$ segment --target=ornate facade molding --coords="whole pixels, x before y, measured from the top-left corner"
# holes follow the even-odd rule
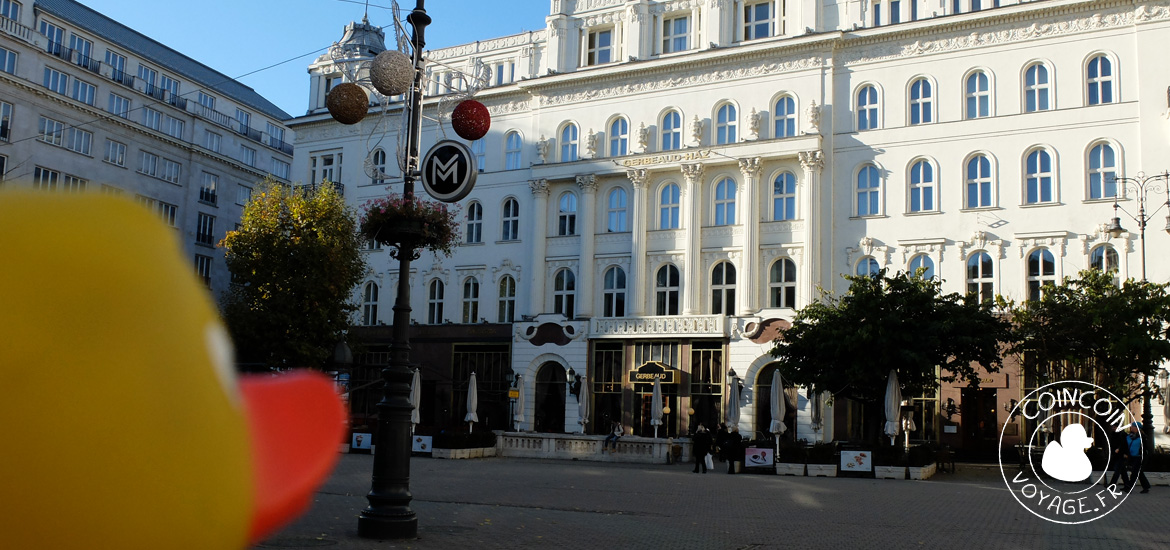
[[[450,271],[449,269],[444,269],[441,262],[436,261],[431,265],[430,269],[420,274],[424,284],[426,284],[435,279],[439,279],[445,286],[449,283]]]
[[[879,242],[871,237],[866,236],[859,240],[858,247],[854,248],[852,247],[846,248],[847,260],[847,265],[852,266],[855,260],[867,256],[872,256],[877,259],[881,267],[887,266],[890,262],[891,251],[889,247],[878,243]]]
[[[973,233],[970,241],[960,241],[956,243],[959,248],[960,257],[965,260],[970,253],[979,250],[994,252],[993,258],[1000,259],[1004,258],[1005,244],[1003,240],[998,239],[986,232],[980,230]]]
[[[536,179],[529,181],[529,186],[532,193],[535,197],[542,197],[546,198],[550,195],[548,179]]]
[[[628,169],[626,172],[627,177],[631,182],[634,188],[644,188],[647,180],[647,169]]]
[[[494,284],[498,284],[503,275],[511,275],[515,281],[519,281],[522,271],[522,267],[514,264],[510,258],[505,258],[498,267],[492,268],[492,280]]]
[[[979,48],[1106,29],[1130,26],[1139,20],[1143,22],[1170,18],[1170,9],[1161,6],[1151,7],[1143,5],[1135,9],[1121,6],[1110,11],[1074,18],[1050,16],[1042,20],[1023,20],[1006,23],[985,31],[969,32],[959,29],[937,38],[924,40],[920,38],[908,43],[904,41],[893,41],[873,44],[859,43],[846,46],[840,58],[844,64],[861,63]]]
[[[752,158],[738,159],[739,169],[745,178],[753,178],[759,175],[762,159],[761,157],[750,157]]]
[[[1038,247],[1042,247],[1052,249],[1059,251],[1056,257],[1064,257],[1066,253],[1068,238],[1067,232],[1061,234],[1030,236],[1017,236],[1016,238],[1020,259],[1025,258],[1029,251]]]
[[[815,151],[798,152],[798,159],[802,167],[806,173],[819,173],[822,169],[824,165],[824,156],[822,150],[813,150]]]
[[[707,66],[695,68],[685,72],[677,71],[666,74],[653,74],[634,76],[619,81],[586,83],[578,81],[572,89],[566,89],[564,93],[553,93],[537,95],[541,107],[588,102],[599,99],[629,96],[635,94],[714,83],[727,82],[754,77],[785,73],[822,67],[822,57],[806,57],[785,60],[745,60],[736,65],[726,63],[711,67]]]
[[[901,264],[906,265],[911,259],[920,254],[926,254],[932,258],[936,264],[941,263],[946,244],[945,239],[939,239],[929,242],[924,241],[910,242],[899,241],[899,246],[901,253]]]
[[[762,256],[766,268],[770,268],[772,262],[779,258],[786,257],[792,259],[798,266],[803,264],[805,250],[803,246],[786,245],[782,246],[770,246],[761,248]]]
[[[576,183],[585,194],[592,194],[596,192],[598,188],[595,175],[591,174],[586,175],[576,175]]]
[[[681,171],[688,182],[694,184],[698,184],[702,176],[704,168],[702,164],[698,163],[685,163],[681,165]]]

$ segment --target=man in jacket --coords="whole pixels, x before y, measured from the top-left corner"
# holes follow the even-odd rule
[[[1132,484],[1136,481],[1140,482],[1142,486],[1141,493],[1148,493],[1150,484],[1145,475],[1142,467],[1144,457],[1139,423],[1133,421],[1129,428],[1129,432],[1126,438],[1126,446],[1129,453],[1129,465],[1132,473],[1131,474],[1129,487],[1132,488]]]

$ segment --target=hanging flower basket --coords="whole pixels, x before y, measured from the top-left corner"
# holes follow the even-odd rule
[[[359,221],[361,234],[383,245],[427,249],[449,256],[460,241],[457,208],[449,208],[446,204],[416,198],[410,195],[404,196],[393,194],[383,198],[372,199],[363,204]]]

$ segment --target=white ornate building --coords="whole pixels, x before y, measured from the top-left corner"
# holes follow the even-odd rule
[[[474,191],[463,203],[465,244],[448,260],[424,255],[410,275],[415,319],[419,324],[507,324],[507,356],[525,395],[525,428],[577,432],[577,400],[563,393],[564,372],[584,375],[591,406],[589,431],[602,434],[617,414],[638,434],[649,434],[649,384],[635,381],[655,369],[668,379],[666,431],[673,435],[722,418],[731,370],[755,393],[741,409],[744,433],[766,430],[770,338],[822,289],[842,292],[843,274],[924,268],[950,291],[1002,294],[1020,302],[1049,282],[1096,265],[1140,277],[1142,262],[1135,222],[1121,216],[1128,233],[1111,240],[1101,227],[1112,218],[1115,197],[1131,214],[1139,208],[1134,196],[1110,177],[1167,170],[1170,66],[1157,60],[1170,31],[1170,2],[958,0],[552,0],[546,30],[427,52],[429,80],[422,148],[455,133],[434,123],[442,97],[462,88],[453,71],[472,73],[477,62],[492,69],[489,86],[475,95],[493,114],[491,133],[474,144],[482,171]],[[347,128],[333,121],[323,107],[325,87],[342,76],[332,57],[313,63],[310,114],[290,122],[298,137],[293,180],[318,180],[327,161],[354,206],[401,183],[395,159],[400,102],[389,102],[388,113]],[[980,412],[995,434],[1008,418],[1001,404],[1023,397],[1019,375],[997,376],[977,392],[955,387],[916,399],[918,437],[971,446],[984,444],[973,417],[962,431],[940,414],[949,396]],[[386,252],[370,251],[371,273],[354,295],[364,308],[360,324],[387,323],[399,273]],[[458,409],[459,386],[466,375],[458,330],[450,331],[452,364],[423,364],[427,376],[454,389],[436,397]],[[806,396],[791,392],[801,438],[844,437],[852,405],[838,401],[833,421],[815,432]],[[1166,282],[1170,266],[1159,254],[1170,242],[1158,217],[1147,236],[1149,279]],[[1167,199],[1155,192],[1150,209]]]
[[[214,292],[227,291],[230,276],[216,243],[238,223],[253,186],[268,174],[287,182],[291,171],[293,138],[284,123],[290,116],[248,87],[73,0],[0,0],[0,186],[10,188],[28,187],[53,192],[121,193],[148,207],[175,229],[197,272]]]

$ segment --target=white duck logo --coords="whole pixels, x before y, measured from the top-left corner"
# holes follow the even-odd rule
[[[1079,482],[1088,478],[1092,473],[1092,465],[1084,451],[1092,446],[1093,439],[1087,435],[1083,426],[1079,424],[1071,424],[1062,429],[1060,442],[1055,441],[1049,442],[1045,448],[1042,459],[1042,469],[1049,475],[1059,480],[1067,482]]]

